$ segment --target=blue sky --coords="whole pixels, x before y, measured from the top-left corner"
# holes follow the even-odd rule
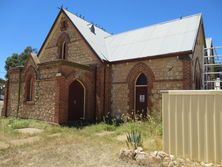
[[[14,53],[21,53],[25,47],[29,45],[39,50],[51,26],[59,11],[58,7],[62,5],[70,11],[83,15],[86,19],[103,27],[109,32],[117,33],[161,22],[166,21],[180,17],[199,13],[203,13],[206,37],[213,37],[214,45],[222,45],[222,0],[142,0],[0,0],[0,77],[4,77],[5,73],[4,67],[4,63],[7,57]]]

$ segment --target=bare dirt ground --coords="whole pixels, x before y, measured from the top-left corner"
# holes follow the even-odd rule
[[[103,142],[99,143],[94,141],[80,140],[73,138],[73,141],[69,140],[70,141],[62,141],[62,137],[60,138],[54,139],[49,142],[45,145],[42,144],[42,142],[37,143],[29,147],[20,148],[11,150],[6,153],[2,155],[0,153],[0,167],[24,167],[28,166],[35,167],[76,167],[120,167],[128,167],[129,165],[132,167],[137,167],[136,164],[129,163],[122,161],[118,158],[119,147],[116,145],[103,143]]]
[[[148,150],[156,150],[161,149],[162,145],[159,141],[160,135],[155,133],[158,129],[155,124],[155,128],[148,122],[136,122],[126,123],[120,126],[109,125],[104,123],[94,124],[78,128],[53,125],[44,122],[32,120],[9,118],[0,118],[0,167],[130,167],[138,167],[135,161],[127,162],[120,159],[119,154],[121,149],[126,147],[126,134],[130,129],[135,128],[140,129],[144,140],[144,148]],[[153,145],[150,144],[148,146],[146,141],[148,141],[152,139],[156,139]]]
[[[36,128],[21,128],[23,129],[18,129],[17,131],[24,134],[37,134],[43,132],[43,130]]]

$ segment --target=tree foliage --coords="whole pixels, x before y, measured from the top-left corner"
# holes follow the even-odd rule
[[[0,79],[0,85],[1,85],[5,84],[5,80],[1,78]]]
[[[8,71],[10,68],[24,65],[27,59],[31,54],[32,53],[37,53],[37,50],[32,48],[33,47],[30,46],[26,47],[22,53],[18,54],[19,53],[14,53],[6,59],[5,64],[5,69],[7,72],[5,77],[8,78]]]

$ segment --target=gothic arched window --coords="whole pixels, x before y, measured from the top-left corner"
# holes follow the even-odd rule
[[[142,73],[142,75],[141,73],[137,79],[136,84],[137,85],[147,85],[147,80],[146,76]]]
[[[28,101],[33,101],[33,98],[34,94],[33,96],[34,92],[33,94],[34,90],[34,81],[33,77],[29,76],[31,77],[27,77],[29,78],[27,79],[25,85],[26,83],[25,88],[25,100]]]
[[[135,102],[134,100],[135,109],[137,114],[143,114],[141,115],[146,116],[147,112],[148,103],[147,102],[148,97],[147,93],[148,85],[147,78],[144,73],[141,73],[137,78],[135,84],[135,89],[134,87],[135,93],[134,91],[134,96]]]
[[[62,45],[61,52],[61,59],[65,59],[66,57],[67,52],[66,41],[64,41]]]
[[[67,34],[65,33],[63,34],[62,34],[58,40],[58,45],[57,43],[58,47],[58,58],[61,59],[66,59],[68,56],[68,48],[69,38]]]

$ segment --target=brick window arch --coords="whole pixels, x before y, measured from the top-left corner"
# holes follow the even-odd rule
[[[128,75],[127,79],[129,91],[129,99],[128,103],[129,109],[130,114],[131,112],[135,112],[136,107],[135,104],[135,96],[136,92],[135,88],[138,82],[138,84],[148,83],[146,84],[147,88],[147,106],[149,110],[148,113],[151,109],[152,105],[151,98],[153,83],[155,79],[154,75],[152,71],[149,66],[148,66],[144,63],[138,63],[131,69]]]
[[[68,45],[70,41],[70,40],[69,36],[65,33],[63,33],[58,39],[57,45],[58,49],[58,59],[63,59],[63,60],[67,59],[68,55]]]

